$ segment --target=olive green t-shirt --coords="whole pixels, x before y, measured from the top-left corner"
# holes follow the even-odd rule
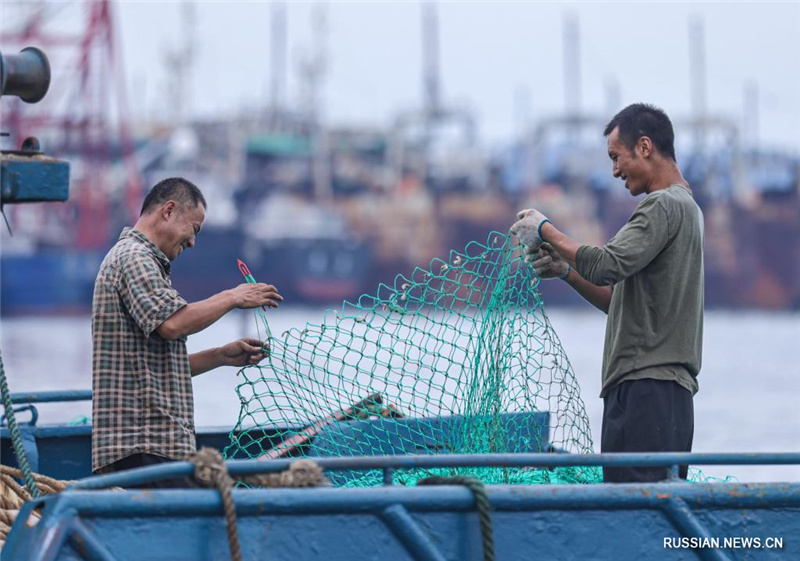
[[[613,293],[608,313],[603,360],[602,397],[614,386],[624,381],[647,378],[674,381],[695,394],[699,388],[696,379],[701,367],[704,294],[703,240],[704,234],[703,215],[688,189],[679,185],[650,193],[640,202],[626,225],[602,248],[582,245],[576,255],[576,272],[597,286],[613,285]]]

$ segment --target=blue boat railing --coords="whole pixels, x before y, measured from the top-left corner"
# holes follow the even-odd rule
[[[720,535],[740,535],[742,527],[755,535],[797,536],[800,495],[799,483],[685,483],[677,478],[678,465],[800,465],[800,453],[660,453],[594,454],[540,453],[471,455],[415,455],[344,457],[308,457],[326,471],[374,470],[383,474],[383,486],[361,489],[233,489],[237,516],[251,517],[249,528],[260,528],[245,535],[255,559],[270,548],[281,548],[280,532],[262,532],[263,525],[289,525],[298,543],[314,543],[324,548],[341,534],[347,516],[320,517],[304,515],[356,515],[358,527],[343,544],[359,544],[358,535],[385,535],[386,558],[403,555],[421,559],[445,559],[445,551],[458,551],[480,559],[469,517],[451,518],[449,524],[441,525],[441,516],[475,511],[475,499],[468,489],[449,486],[419,488],[395,484],[395,470],[446,468],[668,467],[671,480],[649,484],[488,486],[486,492],[493,513],[504,513],[503,523],[495,527],[499,555],[510,559],[521,553],[548,559],[569,550],[573,559],[593,558],[609,539],[609,518],[582,515],[605,510],[625,531],[612,542],[616,559],[640,559],[642,548],[629,545],[631,535],[660,545],[671,534],[709,541]],[[67,544],[85,551],[85,558],[119,558],[142,538],[136,534],[121,543],[105,535],[108,529],[128,528],[131,517],[140,519],[139,530],[151,540],[185,558],[197,558],[197,544],[169,533],[177,522],[192,530],[184,535],[211,535],[214,530],[207,517],[219,514],[222,504],[218,490],[206,489],[107,491],[112,487],[128,488],[164,479],[192,476],[196,467],[191,462],[176,462],[80,479],[61,493],[24,504],[5,547],[11,558],[46,560],[56,559]],[[268,460],[228,460],[225,465],[233,477],[284,471],[296,458]],[[91,400],[91,391],[58,391],[15,394],[15,404]],[[696,551],[699,558],[730,561],[736,552],[704,548]],[[307,552],[292,545],[291,551],[275,551],[299,561],[318,558],[313,547]],[[32,510],[44,506],[45,519],[31,529],[24,524]],[[208,560],[226,555],[224,540],[208,543]],[[544,540],[538,539],[545,520],[549,529],[556,528]],[[333,524],[320,539],[321,520]]]
[[[491,486],[486,489],[492,513],[504,513],[503,524],[494,526],[501,559],[530,558],[541,548],[550,548],[538,558],[555,558],[549,544],[553,539],[560,558],[577,559],[593,558],[594,549],[609,540],[611,520],[622,520],[626,529],[623,539],[616,534],[615,548],[628,548],[614,559],[641,559],[641,546],[631,551],[628,542],[657,544],[659,554],[664,537],[674,533],[658,521],[662,518],[674,527],[678,535],[707,541],[721,535],[737,535],[751,523],[754,535],[797,536],[796,512],[800,512],[800,483],[714,483],[680,484],[663,482],[648,484],[526,486]],[[448,486],[411,487],[387,486],[365,489],[233,489],[237,516],[261,520],[243,534],[250,545],[250,559],[262,558],[265,550],[276,558],[315,559],[332,542],[345,549],[352,540],[336,540],[349,514],[358,518],[358,532],[384,536],[382,558],[444,559],[448,542],[473,543],[457,550],[471,553],[460,558],[480,559],[468,517],[441,527],[441,518],[426,518],[437,513],[473,513],[476,500],[467,488]],[[201,557],[191,536],[209,535],[208,517],[219,516],[223,504],[216,489],[174,489],[120,492],[104,490],[104,486],[138,484],[161,477],[188,475],[194,465],[185,462],[81,480],[62,493],[25,504],[6,543],[13,559],[55,560],[67,543],[80,546],[86,559],[119,559],[142,539],[137,533],[122,542],[107,537],[103,528],[130,528],[130,519],[137,519],[137,531],[169,548],[176,558],[222,558],[223,539],[206,545],[216,553]],[[800,454],[762,454],[737,458],[731,454],[631,454],[626,457],[595,455],[580,458],[593,465],[665,464],[696,459],[701,464],[799,463]],[[362,458],[320,458],[326,469],[419,467],[448,465],[466,467],[486,464],[479,457],[448,456],[444,457]],[[228,470],[236,474],[269,472],[285,467],[290,461],[228,461]],[[551,464],[539,455],[530,454],[525,459],[496,454],[491,461],[511,466]],[[281,518],[287,520],[295,539],[275,542],[272,533],[260,529],[281,524]],[[723,549],[700,549],[695,552],[702,560],[731,561],[734,557]],[[24,525],[33,509],[47,503],[45,519],[31,529]],[[193,530],[170,535],[177,520]],[[572,465],[569,455],[552,458],[557,463]],[[606,512],[602,521],[582,513]],[[309,552],[295,543],[317,544]],[[540,540],[543,526],[554,533]],[[705,516],[710,511],[721,514],[719,520]],[[533,531],[524,520],[534,518]]]
[[[12,403],[44,403],[57,402],[80,401],[90,401],[92,398],[92,390],[58,390],[56,391],[46,391],[13,393],[11,396]]]
[[[382,470],[384,485],[393,485],[393,471],[399,469],[487,467],[545,468],[585,466],[610,467],[668,467],[674,479],[679,465],[800,465],[800,453],[666,453],[567,454],[494,454],[472,455],[422,455],[343,457],[307,457],[327,471],[362,470]],[[127,487],[144,484],[162,479],[191,476],[194,472],[194,465],[190,462],[175,462],[123,472],[83,479],[70,486],[68,490],[102,489],[112,487]],[[264,461],[254,460],[232,460],[225,462],[231,476],[239,476],[278,472],[288,469],[294,459]]]
[[[476,503],[470,491],[446,486],[422,489],[393,485],[392,472],[396,469],[458,467],[672,466],[683,464],[706,465],[800,464],[800,453],[706,454],[674,453],[640,453],[632,454],[511,454],[395,456],[312,458],[325,470],[382,469],[385,486],[351,492],[344,489],[319,489],[312,493],[302,489],[234,489],[237,515],[245,517],[274,516],[293,516],[295,532],[302,523],[298,517],[311,514],[363,515],[369,513],[386,525],[397,540],[397,551],[405,551],[414,559],[444,560],[439,537],[431,538],[411,513],[470,512]],[[686,484],[673,482],[645,484],[611,485],[497,486],[486,489],[492,512],[513,513],[562,510],[570,521],[565,528],[587,523],[579,517],[582,511],[658,511],[683,536],[710,541],[719,530],[694,509],[729,509],[748,517],[764,510],[795,512],[800,506],[800,485],[789,483],[753,484],[725,483]],[[142,519],[155,526],[163,517],[199,517],[220,513],[221,501],[217,491],[209,489],[107,492],[108,487],[128,487],[166,478],[189,476],[196,466],[189,462],[177,462],[80,480],[56,497],[41,499],[39,503],[60,500],[59,508],[52,508],[46,527],[51,533],[68,532],[78,515],[91,520]],[[230,475],[248,475],[286,470],[293,460],[236,460],[225,462]],[[105,551],[97,537],[81,525],[77,540],[85,546],[88,538],[98,543],[89,554]],[[716,561],[731,561],[725,550],[702,549],[699,557]],[[784,519],[782,526],[771,525],[774,531],[790,535],[796,525]],[[536,540],[514,542],[514,549],[529,548]],[[50,539],[45,535],[30,537],[30,543]],[[27,516],[33,505],[24,506],[20,516]],[[24,541],[21,528],[15,541]],[[248,539],[257,539],[259,534],[249,534]],[[314,532],[319,532],[318,522],[314,521]],[[517,539],[498,531],[509,540]]]
[[[397,539],[398,549],[420,559],[444,559],[438,541],[428,536],[410,514],[446,510],[470,512],[475,500],[465,489],[441,488],[433,492],[395,485],[394,470],[426,468],[467,468],[654,467],[668,467],[669,481],[644,485],[493,486],[487,490],[492,511],[513,513],[560,510],[567,512],[645,510],[661,513],[681,535],[709,541],[717,530],[694,511],[698,508],[732,510],[746,517],[765,509],[794,511],[800,508],[800,485],[789,483],[753,484],[725,483],[686,484],[677,477],[679,465],[800,465],[800,453],[653,453],[597,454],[530,453],[522,454],[373,456],[359,457],[309,457],[326,471],[375,470],[382,472],[383,486],[357,493],[339,493],[337,488],[309,493],[298,490],[234,489],[237,515],[257,517],[266,512],[291,516],[374,512]],[[27,503],[20,513],[24,521],[33,509],[45,503],[57,503],[39,529],[28,529],[16,523],[6,548],[20,551],[23,557],[52,535],[63,534],[86,551],[88,558],[112,558],[105,555],[111,546],[85,524],[85,520],[139,517],[156,526],[163,517],[195,517],[219,512],[220,500],[217,491],[197,489],[117,492],[103,492],[112,487],[128,488],[164,479],[192,476],[196,466],[189,462],[177,462],[80,479],[58,495]],[[228,460],[225,465],[233,477],[283,471],[296,459]],[[17,403],[27,404],[91,399],[91,391],[59,391],[16,395]],[[722,550],[704,549],[699,552],[703,560],[728,561],[732,558]],[[47,552],[38,551],[41,559],[55,557],[62,546],[54,542]],[[783,527],[776,522],[769,527],[790,534],[794,531],[794,524],[785,522]],[[565,525],[572,528],[582,518]],[[513,549],[524,547],[514,542]]]

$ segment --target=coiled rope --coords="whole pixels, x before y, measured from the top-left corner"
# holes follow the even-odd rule
[[[34,498],[29,490],[20,484],[16,480],[24,477],[22,470],[4,465],[0,465],[0,551],[23,504]],[[30,472],[40,495],[48,495],[57,493],[64,490],[73,481],[63,481],[54,479],[47,476]],[[34,510],[28,523],[32,525],[39,521],[40,515]]]

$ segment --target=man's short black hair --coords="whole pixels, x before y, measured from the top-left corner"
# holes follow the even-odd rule
[[[672,124],[666,113],[661,109],[653,105],[642,103],[636,103],[628,106],[615,115],[611,121],[607,124],[603,134],[607,138],[615,128],[619,127],[619,137],[621,141],[632,152],[639,139],[643,136],[649,137],[659,152],[664,156],[676,161],[674,146],[674,133]]]
[[[201,203],[205,210],[207,207],[206,200],[198,187],[184,178],[176,177],[163,179],[153,187],[145,198],[140,214],[144,215],[149,213],[168,201],[172,199],[184,207],[194,208]]]

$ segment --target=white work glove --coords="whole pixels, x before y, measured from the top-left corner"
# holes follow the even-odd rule
[[[543,241],[541,235],[541,228],[544,223],[550,221],[547,217],[540,212],[534,209],[527,209],[519,212],[517,216],[520,219],[511,227],[510,232],[518,237],[521,243],[525,244],[527,253],[534,253],[538,251]]]
[[[548,243],[544,242],[536,253],[526,251],[525,261],[531,264],[539,278],[544,279],[552,279],[557,278],[565,280],[572,268],[563,257]]]

